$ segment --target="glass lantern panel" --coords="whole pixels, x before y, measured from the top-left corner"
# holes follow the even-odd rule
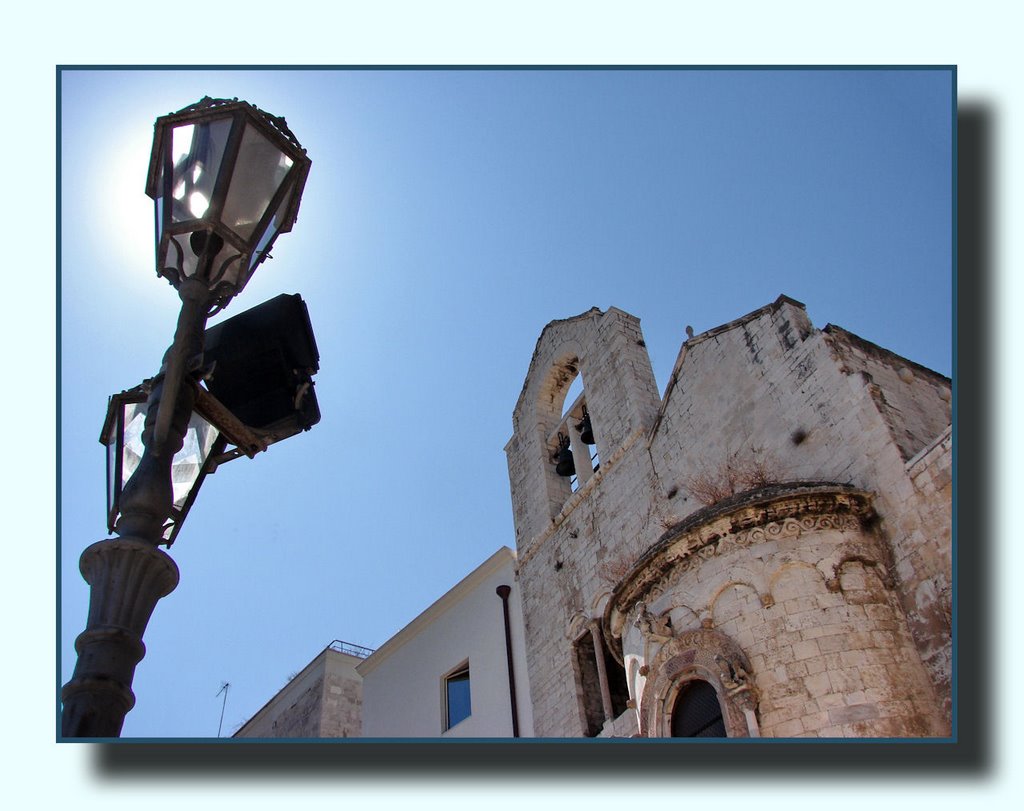
[[[269,251],[280,231],[284,217],[288,209],[294,189],[294,184],[284,196],[274,215],[268,222],[266,229],[257,242],[251,255],[249,266],[250,272],[264,257],[265,253]]]
[[[247,123],[242,139],[222,215],[222,222],[244,239],[249,240],[265,214],[274,196],[293,164],[292,159],[271,142],[251,123]]]
[[[160,255],[160,250],[163,234],[164,217],[163,215],[164,209],[162,196],[155,199],[155,233],[157,261],[162,262]]]
[[[173,507],[179,511],[185,503],[189,493],[199,476],[219,433],[216,427],[194,411],[190,419],[182,448],[175,454],[172,465]]]
[[[112,515],[115,505],[115,499],[118,492],[117,472],[117,456],[118,446],[117,439],[118,433],[116,423],[114,429],[110,431],[105,440],[107,452],[107,507],[108,525],[116,516]]]
[[[122,489],[138,467],[145,449],[142,440],[147,407],[146,402],[126,404],[124,408],[124,434],[120,485]]]
[[[173,174],[171,184],[172,207],[171,212],[172,223],[204,218],[213,199],[216,182],[233,122],[230,118],[194,123],[182,124],[173,129],[171,140]]]
[[[173,506],[177,511],[185,502],[189,491],[197,479],[219,434],[217,428],[194,411],[191,416],[182,447],[175,455],[172,461]],[[142,438],[147,410],[147,402],[127,404],[124,411],[124,432],[120,488],[123,489],[138,467],[145,449]],[[113,453],[117,443],[112,440],[107,451]],[[111,463],[111,476],[115,467]]]

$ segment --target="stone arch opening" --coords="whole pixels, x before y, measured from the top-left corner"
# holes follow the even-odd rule
[[[669,723],[670,736],[678,738],[721,738],[728,737],[725,725],[721,703],[717,692],[712,684],[704,679],[694,678],[681,683],[671,704]]]
[[[580,348],[573,342],[567,342],[557,354],[557,359],[550,365],[537,390],[535,405],[536,413],[547,429],[552,428],[562,414],[568,392],[573,382],[580,373]]]
[[[570,495],[583,487],[600,468],[600,460],[595,433],[587,401],[584,373],[577,348],[566,349],[552,366],[538,393],[537,414],[542,446],[547,456],[546,463],[556,473],[550,485],[553,508],[562,504]]]
[[[757,694],[746,656],[736,643],[725,635],[709,629],[701,629],[680,634],[664,645],[648,666],[640,712],[640,735],[648,737],[672,737],[682,730],[697,730],[707,724],[702,737],[749,737],[758,735],[756,718]],[[690,685],[700,681],[710,688],[721,711],[721,730],[710,713],[713,709],[707,687]]]

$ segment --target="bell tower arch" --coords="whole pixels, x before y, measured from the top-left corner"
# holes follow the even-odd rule
[[[637,434],[653,427],[660,403],[652,368],[637,318],[613,307],[605,312],[594,308],[577,316],[549,323],[539,338],[520,397],[513,414],[513,435],[506,446],[518,546],[522,546],[549,528],[569,497],[588,481],[600,465]],[[566,397],[577,377],[582,377],[582,393],[568,403]]]

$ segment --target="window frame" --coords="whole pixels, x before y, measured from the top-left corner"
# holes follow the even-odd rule
[[[613,722],[629,709],[629,691],[626,670],[614,657],[609,649],[600,627],[591,626],[574,640],[572,650],[583,737],[598,737],[609,722]]]
[[[671,707],[667,721],[669,736],[675,738],[699,738],[720,739],[729,737],[727,722],[727,710],[717,685],[695,673],[692,678],[686,678],[680,681],[666,705]],[[684,721],[691,725],[695,718],[705,722],[696,730],[697,734],[677,735],[678,728],[683,726]],[[705,715],[702,718],[700,702],[710,703],[713,697],[717,712],[717,716]],[[720,735],[711,735],[699,734],[711,728],[722,730]]]
[[[471,671],[468,659],[445,674],[441,679],[443,732],[448,731],[472,716],[472,702]],[[465,690],[466,712],[455,720],[452,719],[452,703],[451,685],[465,682]]]

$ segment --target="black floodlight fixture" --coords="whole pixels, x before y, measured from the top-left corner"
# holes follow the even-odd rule
[[[268,445],[309,429],[321,419],[314,389],[313,375],[319,370],[319,356],[306,305],[299,294],[283,294],[206,329],[204,356],[207,372],[205,383],[213,397]]]
[[[267,258],[278,235],[291,230],[297,216],[300,200],[311,162],[284,120],[243,101],[207,98],[156,120],[146,191],[155,202],[157,272],[177,288],[186,279],[199,279],[208,286],[213,307],[220,310],[242,290],[259,264]]]

